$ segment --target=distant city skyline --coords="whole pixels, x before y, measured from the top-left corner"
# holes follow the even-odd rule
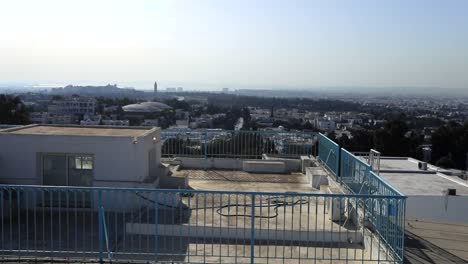
[[[290,1],[270,0],[250,1],[246,0],[232,1],[63,1],[53,0],[33,1],[2,1],[0,8],[0,83],[44,84],[48,83],[68,85],[116,83],[120,86],[132,86],[138,89],[152,90],[156,78],[161,91],[166,87],[220,89],[228,86],[231,90],[245,88],[280,89],[323,89],[337,87],[356,92],[368,90],[392,91],[393,87],[409,92],[428,91],[433,93],[468,89],[468,28],[468,1],[419,1]]]

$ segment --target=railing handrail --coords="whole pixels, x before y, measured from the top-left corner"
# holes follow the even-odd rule
[[[388,188],[395,192],[400,196],[407,198],[407,196],[400,192],[397,188],[393,186],[384,179],[378,175],[373,171],[371,169],[370,174],[371,174],[382,182],[383,185]]]
[[[371,165],[365,162],[361,159],[360,159],[356,156],[347,150],[343,148],[341,148],[341,152],[343,152],[347,154],[351,158],[355,161],[363,165],[368,168],[368,173],[372,175],[374,177],[381,182],[381,184],[399,196],[406,197],[405,195],[401,193],[398,189],[393,186],[384,179],[378,175],[372,170]],[[343,175],[339,176],[342,177],[343,177]]]
[[[161,130],[161,133],[188,133],[186,132],[194,133],[198,133],[202,134],[207,133],[242,133],[263,134],[294,134],[305,135],[303,134],[314,136],[319,134],[318,132],[298,131],[279,131],[257,130],[208,130],[206,129],[202,130],[198,130],[186,129],[178,130],[164,129],[166,130]]]
[[[134,191],[147,192],[162,192],[181,193],[179,192],[188,193],[200,193],[223,194],[230,194],[234,193],[244,195],[278,195],[278,192],[259,192],[237,191],[209,190],[202,190],[180,189],[160,189],[138,188],[105,187],[89,187],[67,186],[56,186],[34,185],[22,185],[0,184],[0,188],[5,187],[13,189],[26,189],[47,190],[68,191],[66,190],[87,191],[99,190],[104,191],[118,191],[116,190],[134,192]],[[395,198],[395,196],[387,195],[375,195],[353,194],[342,194],[320,193],[303,193],[293,192],[289,193],[285,192],[282,195],[320,197],[340,197],[363,198]]]

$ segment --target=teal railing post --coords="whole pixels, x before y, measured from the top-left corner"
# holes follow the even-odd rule
[[[100,190],[98,190],[98,202],[97,206],[98,210],[98,226],[99,246],[99,255],[98,255],[100,264],[101,263],[103,263],[103,225],[102,227],[103,217],[102,212],[100,209],[102,205],[102,191]]]
[[[340,166],[341,158],[341,149],[338,145],[337,149],[336,166],[336,177],[339,179],[341,179],[341,170]]]
[[[207,159],[208,142],[208,132],[205,132],[204,135],[204,158]]]
[[[251,264],[255,263],[254,262],[255,254],[254,249],[255,251],[255,194],[252,194],[252,198],[251,217],[251,242]]]

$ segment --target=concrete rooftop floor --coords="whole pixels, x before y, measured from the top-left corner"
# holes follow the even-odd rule
[[[301,173],[277,174],[265,174],[251,173],[240,171],[216,170],[201,170],[186,169],[173,172],[172,177],[189,177],[189,184],[192,189],[199,190],[241,191],[252,192],[303,192],[307,193],[320,192],[308,183],[306,176]]]
[[[405,264],[423,264],[444,263],[442,264],[468,263],[468,224],[463,225],[421,221],[407,221],[406,227],[405,260]]]

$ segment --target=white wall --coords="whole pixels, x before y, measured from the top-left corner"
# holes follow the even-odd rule
[[[409,219],[444,222],[451,223],[468,223],[468,196],[408,196],[406,204],[406,219]]]
[[[36,135],[25,135],[4,133],[0,135],[0,183],[13,184],[42,184],[42,172],[40,158],[40,153],[61,153],[94,154],[94,179],[93,186],[122,186],[122,183],[131,183],[140,182],[150,175],[148,154],[151,148],[157,148],[157,157],[155,161],[159,164],[160,158],[160,130],[155,130],[143,137],[138,138],[135,145],[133,137],[91,136],[58,136]],[[153,141],[154,136],[157,140]]]

